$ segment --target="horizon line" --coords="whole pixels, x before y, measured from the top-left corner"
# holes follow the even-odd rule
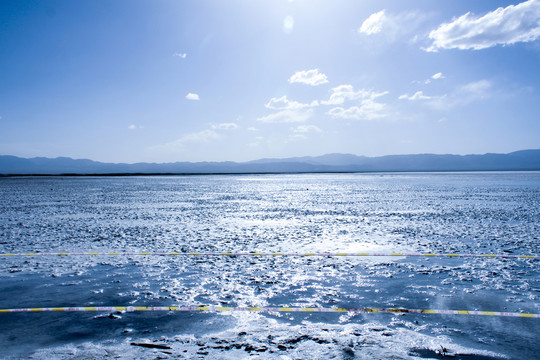
[[[395,154],[378,155],[374,156],[364,155],[359,155],[351,153],[341,153],[337,152],[320,154],[321,155],[303,155],[284,157],[265,157],[248,160],[203,160],[195,161],[181,160],[164,162],[150,161],[124,162],[120,162],[96,160],[88,158],[79,158],[68,156],[55,156],[57,157],[39,156],[25,157],[16,155],[6,154],[0,154],[0,157],[13,157],[26,160],[39,159],[43,159],[54,160],[59,159],[84,160],[107,164],[125,164],[129,165],[140,164],[163,164],[186,163],[246,163],[264,160],[282,160],[304,158],[316,158],[331,155],[340,155],[360,157],[371,158],[377,158],[393,156],[419,156],[424,155],[447,156],[458,156],[462,157],[469,156],[500,155],[507,155],[519,152],[528,151],[540,151],[540,148],[532,148],[527,149],[523,149],[507,152],[496,152],[474,153],[459,154],[455,153],[432,153],[428,152]]]

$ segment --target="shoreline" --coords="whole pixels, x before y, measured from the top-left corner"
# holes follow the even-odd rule
[[[419,174],[423,173],[430,174],[444,173],[442,174],[457,173],[529,173],[540,172],[540,169],[485,169],[469,170],[466,169],[462,170],[385,170],[363,171],[309,171],[287,172],[195,172],[181,172],[177,173],[171,172],[155,172],[147,173],[143,172],[129,173],[53,173],[13,174],[0,174],[0,178],[21,177],[122,177],[145,176],[192,176],[247,175],[291,175],[314,174],[405,174],[409,173],[414,174]]]

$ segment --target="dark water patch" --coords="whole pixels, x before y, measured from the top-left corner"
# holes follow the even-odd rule
[[[482,355],[474,354],[465,354],[455,353],[443,347],[440,349],[435,350],[429,349],[411,349],[408,355],[416,356],[425,359],[445,359],[468,360],[499,360],[504,358],[502,357],[498,357]]]

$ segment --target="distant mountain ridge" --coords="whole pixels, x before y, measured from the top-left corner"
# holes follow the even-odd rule
[[[511,171],[540,170],[540,149],[518,151],[506,154],[456,155],[421,154],[405,155],[394,155],[375,157],[360,156],[349,154],[328,154],[320,156],[297,157],[280,159],[262,159],[246,162],[185,162],[163,163],[136,163],[132,164],[118,163],[106,163],[83,159],[74,159],[65,157],[51,158],[38,157],[34,158],[23,158],[6,155],[0,155],[0,175],[52,175],[69,174],[88,175],[111,174],[209,174],[232,173],[299,173],[322,172],[373,172],[396,171]]]

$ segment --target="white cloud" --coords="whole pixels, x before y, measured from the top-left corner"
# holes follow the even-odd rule
[[[440,49],[459,49],[464,50],[469,49],[478,50],[500,45],[509,45],[521,42],[534,41],[540,37],[540,0],[529,0],[517,5],[511,5],[505,8],[500,7],[480,17],[476,17],[469,12],[448,23],[444,23],[430,33],[429,38],[433,40],[432,46],[425,50],[429,51],[436,51]]]
[[[340,107],[335,107],[329,110],[328,114],[336,118],[364,120],[370,120],[378,118],[386,116],[383,112],[385,105],[374,100],[389,93],[387,92],[376,92],[372,90],[361,89],[355,92],[353,85],[341,85],[332,89],[329,101],[322,101],[321,103],[325,105],[341,105],[348,101],[358,101],[360,106],[353,106],[348,108]]]
[[[189,93],[186,95],[186,99],[191,100],[200,100],[199,95],[195,93]]]
[[[407,100],[411,101],[420,100],[427,100],[432,99],[432,97],[424,95],[423,92],[424,91],[417,91],[416,93],[410,96],[408,94],[404,94],[400,96],[399,97],[400,100]]]
[[[369,16],[362,24],[358,31],[359,32],[369,35],[375,34],[381,32],[383,24],[386,19],[385,14],[385,9]]]
[[[434,80],[444,79],[446,77],[441,73],[443,72],[440,72],[433,75],[429,78],[423,81],[424,84],[429,84]],[[422,82],[416,81],[413,82],[417,83],[421,83]]]
[[[362,101],[361,106],[353,106],[346,109],[342,107],[336,107],[331,109],[328,113],[330,116],[337,118],[360,120],[373,120],[379,118],[385,117],[386,115],[383,111],[385,107],[385,104],[375,102],[371,99],[366,99]]]
[[[327,105],[338,105],[342,104],[346,101],[356,100],[363,99],[370,99],[372,100],[378,97],[388,94],[388,92],[382,92],[378,93],[370,90],[361,89],[355,92],[353,85],[341,85],[332,89],[330,97],[328,101],[323,101],[320,103]]]
[[[294,18],[291,16],[287,16],[284,18],[283,25],[283,31],[288,34],[292,32],[294,28]]]
[[[238,125],[235,123],[232,122],[228,123],[223,123],[215,125],[212,125],[212,129],[217,130],[233,130],[238,128]]]
[[[173,56],[183,58],[181,59],[185,59],[187,56],[187,54],[185,53],[176,53],[174,54],[173,55]]]
[[[387,13],[386,9],[372,14],[367,18],[357,30],[360,35],[371,36],[375,36],[378,42],[382,39],[390,42],[405,36],[409,36],[428,19],[431,18],[429,14],[423,13],[416,11],[409,11],[393,14]],[[418,35],[414,35],[410,40],[410,42],[414,43],[418,41]]]
[[[258,118],[257,121],[269,123],[282,123],[301,122],[305,121],[310,118],[313,114],[312,109],[304,110],[301,111],[297,110],[292,110],[286,109],[269,115]]]
[[[248,130],[251,131],[259,131],[259,129],[255,127],[248,127]]]
[[[288,109],[292,110],[305,108],[308,107],[314,107],[319,105],[318,101],[314,101],[310,104],[305,104],[294,101],[289,100],[285,97],[287,96],[283,96],[279,98],[272,98],[265,106],[266,108],[273,109],[280,109],[278,110]]]
[[[325,74],[319,72],[319,69],[312,69],[310,70],[298,71],[289,78],[289,83],[302,83],[307,84],[313,86],[317,86],[328,82],[327,77]]]
[[[316,132],[321,133],[322,131],[320,128],[314,125],[300,125],[295,128],[291,128],[294,133],[299,133]]]
[[[129,130],[133,130],[137,129],[137,126],[133,124],[129,125],[128,128]]]

